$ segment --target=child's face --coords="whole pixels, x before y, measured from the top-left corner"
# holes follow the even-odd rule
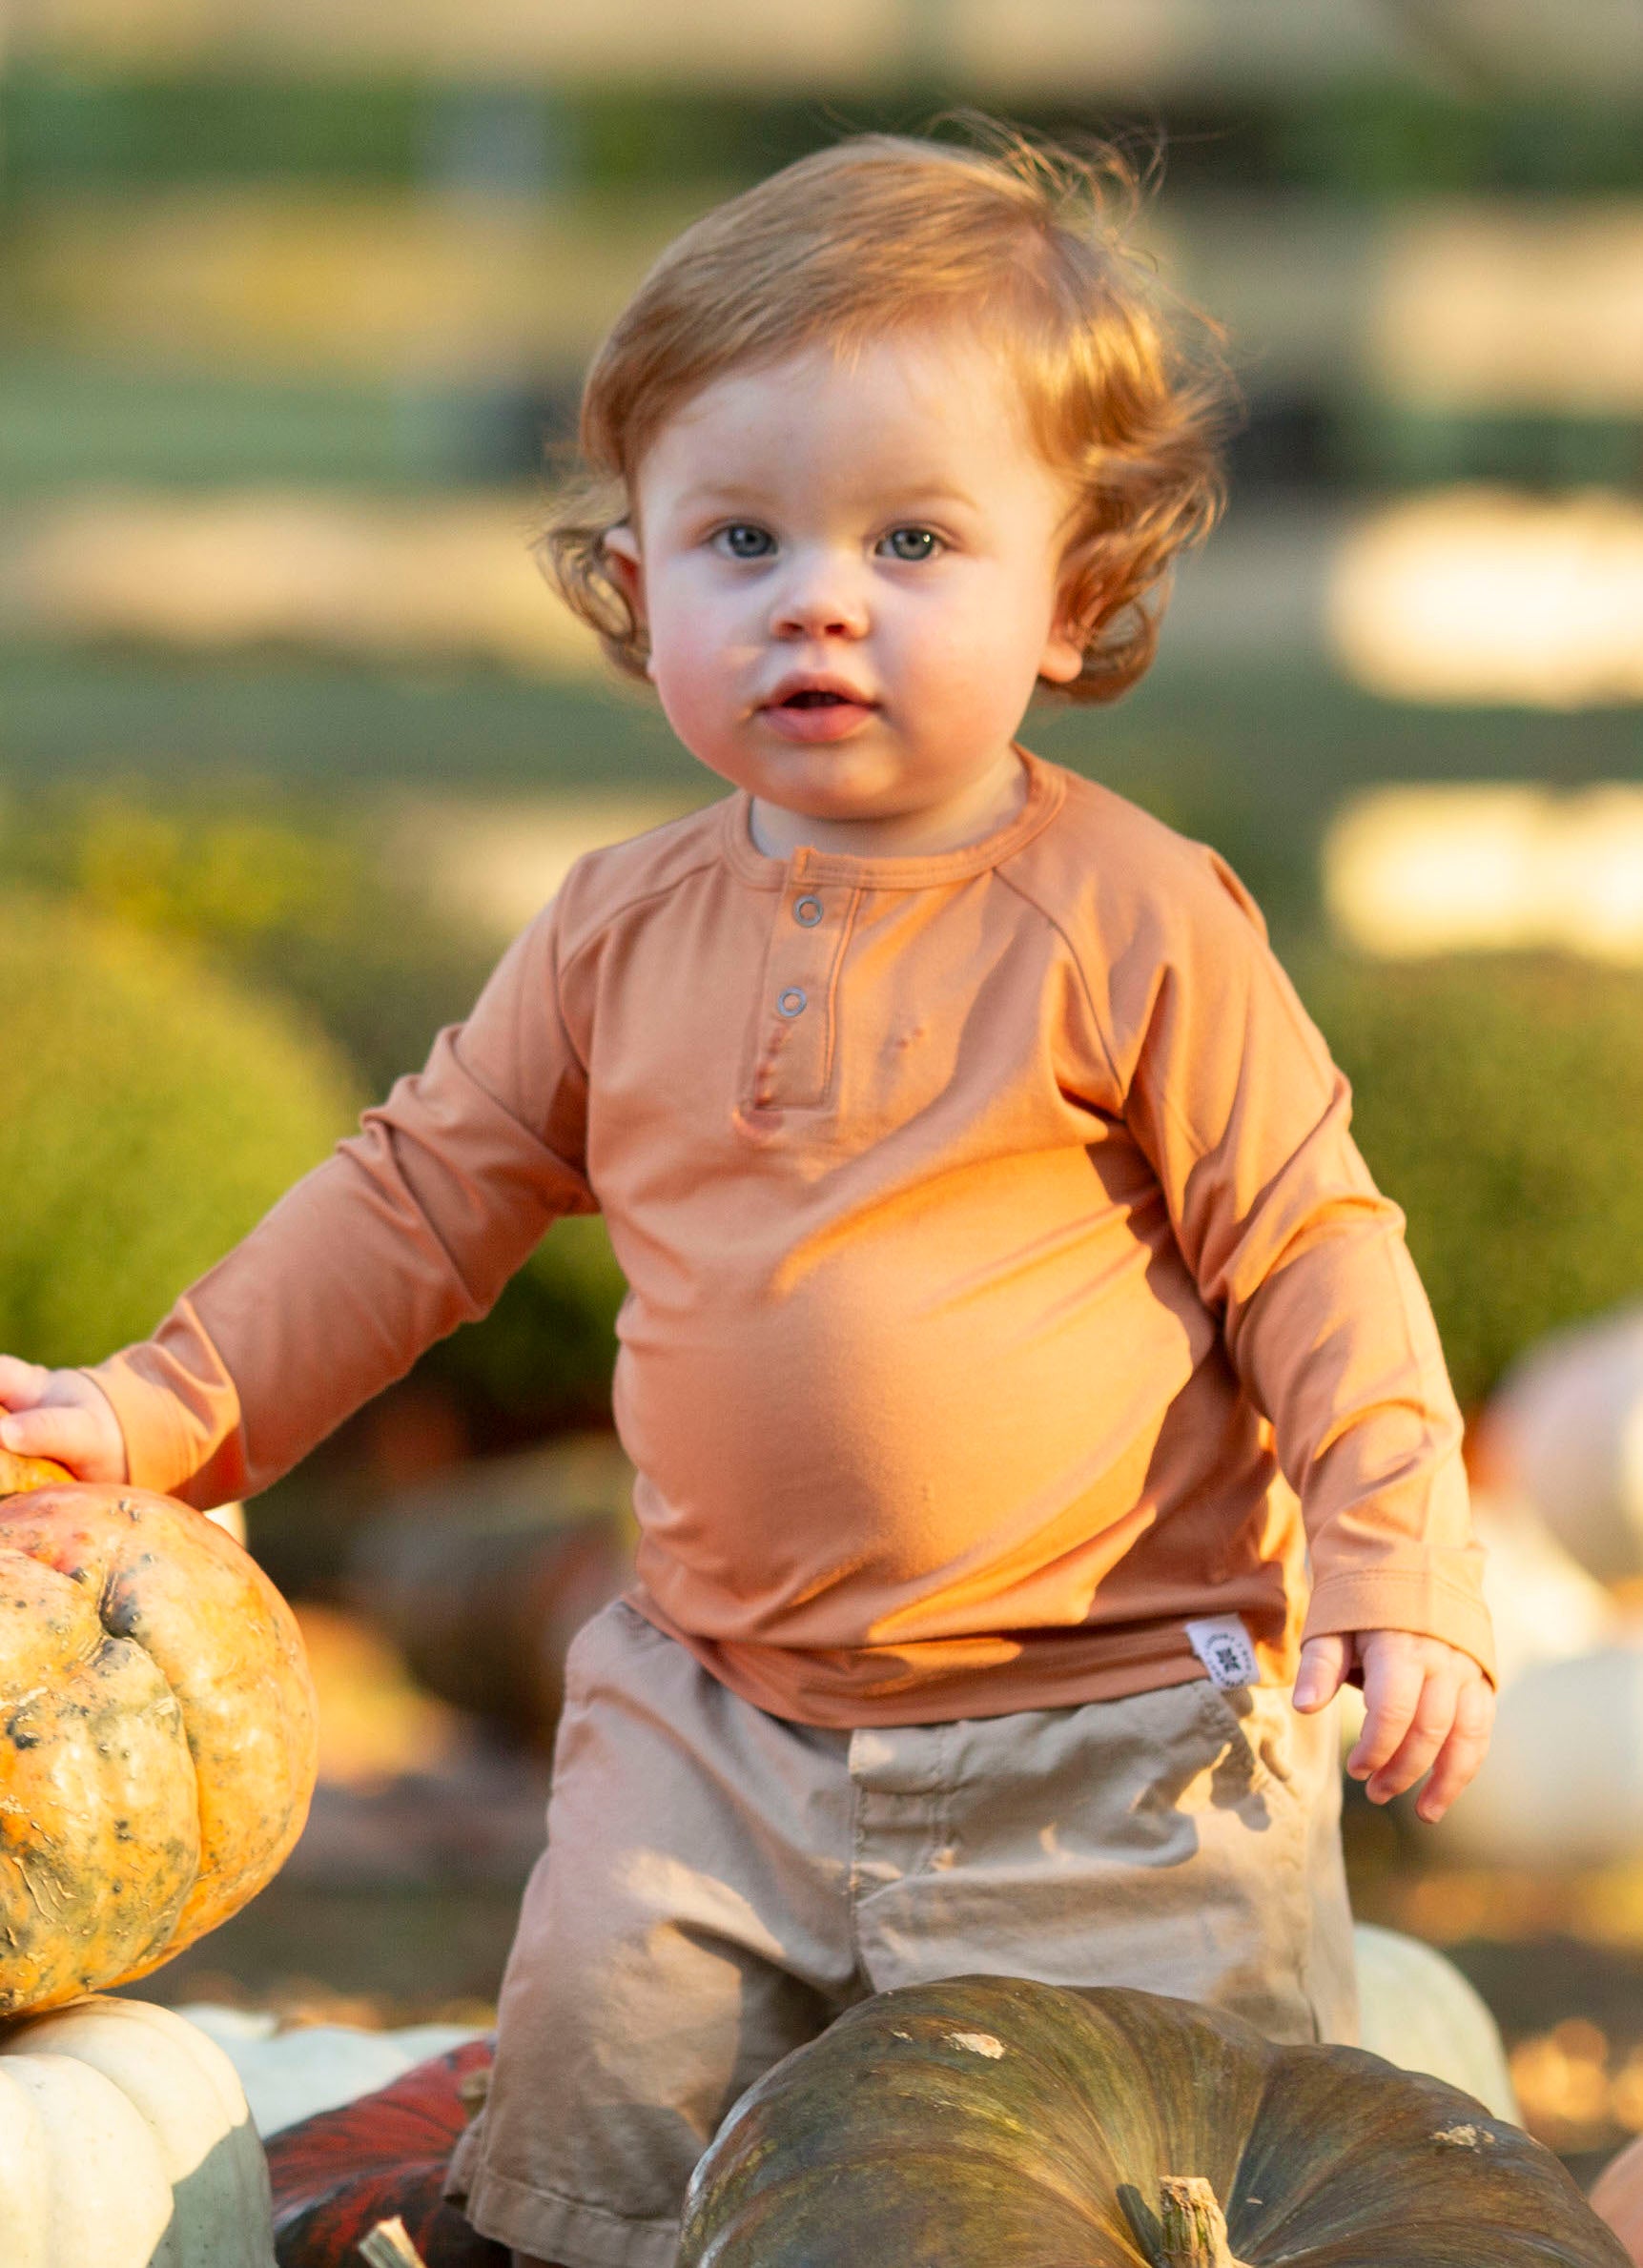
[[[861,824],[956,808],[1014,762],[1010,746],[1038,678],[1068,681],[1082,665],[1078,640],[1059,621],[1058,582],[1069,489],[1031,443],[1015,380],[996,358],[962,335],[940,333],[884,339],[847,363],[820,351],[713,382],[663,429],[638,468],[636,526],[610,537],[611,556],[648,628],[651,673],[672,729],[699,760],[767,805],[832,824]]]

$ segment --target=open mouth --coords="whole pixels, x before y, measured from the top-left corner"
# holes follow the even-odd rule
[[[768,728],[790,741],[807,743],[830,742],[848,738],[880,710],[877,701],[844,683],[806,683],[802,681],[776,686],[761,708]]]

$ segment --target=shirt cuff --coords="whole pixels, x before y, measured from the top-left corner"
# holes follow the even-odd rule
[[[1413,1569],[1388,1569],[1345,1573],[1321,1579],[1315,1585],[1302,1634],[1302,1645],[1316,1637],[1394,1629],[1438,1640],[1469,1654],[1493,1685],[1498,1684],[1491,1619],[1480,1594]]]
[[[178,1305],[160,1338],[131,1347],[83,1372],[110,1400],[126,1443],[128,1475],[131,1484],[173,1496],[204,1511],[242,1495],[243,1461],[237,1456],[238,1396],[229,1376],[196,1328],[185,1333],[183,1351],[194,1359],[186,1362],[164,1342],[176,1318],[195,1322],[184,1302]]]

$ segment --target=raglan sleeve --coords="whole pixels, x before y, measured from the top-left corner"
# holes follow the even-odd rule
[[[324,1162],[298,1182],[248,1236],[182,1296],[153,1336],[89,1371],[113,1404],[126,1437],[131,1481],[206,1507],[267,1487],[354,1410],[406,1371],[431,1342],[484,1314],[557,1216],[598,1210],[585,1172],[585,1066],[566,1029],[559,984],[560,936],[551,907],[508,949],[465,1023],[440,1032],[423,1070],[402,1079]]]
[[[1439,1639],[1467,1651],[1493,1677],[1492,1640],[1461,1457],[1462,1426],[1429,1306],[1405,1242],[1402,1212],[1376,1188],[1350,1134],[1350,1090],[1268,946],[1260,914],[1236,878],[1213,854],[1186,845],[1165,915],[1118,957],[1107,1005],[1126,1121],[1160,1180],[1178,1241],[1247,1394],[1272,1425],[1280,1465],[1302,1502],[1313,1576],[1304,1638],[1391,1627]]]

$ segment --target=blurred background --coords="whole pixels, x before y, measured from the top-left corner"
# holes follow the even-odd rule
[[[1643,1567],[1643,5],[1624,0],[609,0],[598,10],[474,0],[10,0],[0,32],[0,1023],[10,1072],[0,1240],[2,1343],[46,1363],[89,1360],[134,1334],[422,1051],[580,850],[691,807],[709,789],[641,693],[618,687],[540,582],[528,548],[588,351],[660,246],[714,200],[846,131],[919,128],[953,104],[1165,150],[1147,232],[1175,284],[1229,324],[1248,402],[1226,523],[1182,575],[1154,675],[1111,712],[1042,711],[1027,737],[1230,855],[1357,1089],[1362,1146],[1402,1204],[1468,1413],[1509,1660],[1507,1762],[1451,1837],[1353,1811],[1359,1908],[1453,1950],[1503,2019],[1530,2122],[1576,2158],[1643,2126],[1643,1657],[1633,1621]],[[299,1604],[327,1696],[327,1772],[310,1838],[273,1891],[145,1991],[387,2016],[484,2010],[533,1849],[564,1635],[620,1581],[627,1512],[606,1400],[619,1279],[597,1222],[562,1226],[501,1300],[248,1512],[253,1547]]]

